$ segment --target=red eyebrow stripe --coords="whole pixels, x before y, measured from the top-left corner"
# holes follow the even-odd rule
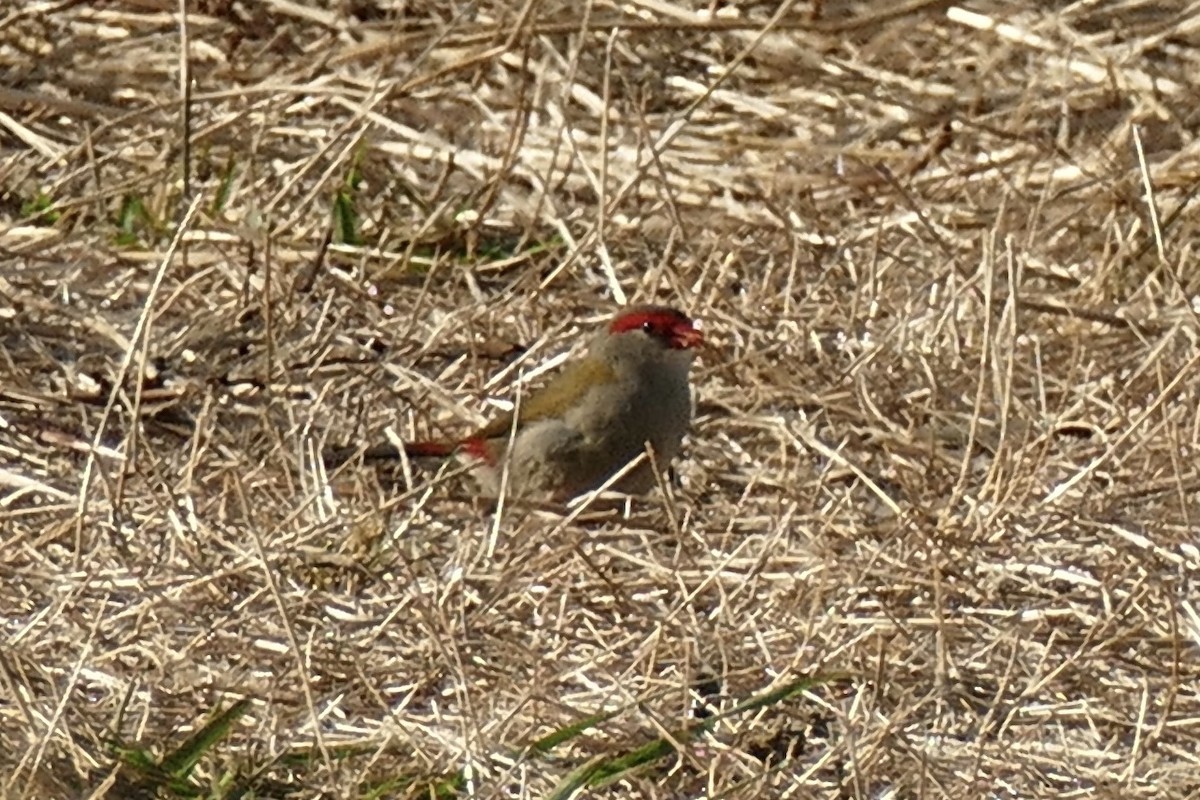
[[[666,323],[671,327],[692,328],[693,323],[687,316],[673,309],[661,308],[650,309],[628,312],[619,316],[612,321],[609,328],[610,332],[615,333],[638,329],[648,322],[661,324]]]

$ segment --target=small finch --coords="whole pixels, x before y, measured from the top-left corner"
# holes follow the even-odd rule
[[[654,469],[665,470],[678,453],[693,416],[689,372],[695,349],[703,344],[703,336],[689,317],[671,307],[649,305],[629,307],[618,314],[592,339],[584,355],[567,365],[547,384],[523,398],[514,414],[510,411],[458,442],[409,442],[403,446],[408,457],[458,457],[475,466],[473,472],[484,494],[495,497],[501,490],[502,475],[507,468],[507,490],[510,495],[569,498],[597,488],[648,449],[653,453],[615,482],[614,490],[633,494],[645,492],[656,483]]]

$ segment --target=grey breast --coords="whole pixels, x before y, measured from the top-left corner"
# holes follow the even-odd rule
[[[646,442],[650,442],[659,458],[665,462],[677,454],[690,421],[691,403],[688,374],[691,357],[687,352],[664,350],[661,345],[639,332],[623,337],[622,346],[606,354],[615,371],[633,379],[620,382],[630,388],[612,405],[613,413],[605,433],[628,460],[644,450]]]

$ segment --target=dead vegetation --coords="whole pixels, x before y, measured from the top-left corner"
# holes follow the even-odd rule
[[[589,760],[618,755],[687,725],[701,700],[718,710],[797,678],[831,676],[804,695],[727,717],[653,766],[623,773],[592,797],[1185,797],[1200,791],[1196,499],[1200,491],[1195,260],[1200,16],[1185,0],[1048,3],[511,3],[196,1],[183,28],[174,3],[13,3],[0,17],[0,796],[17,798],[185,796],[133,767],[114,741],[161,759],[218,709],[250,697],[246,712],[186,775],[202,797],[428,796],[438,786],[461,797],[542,797]],[[428,469],[320,468],[326,446],[464,428],[624,299],[674,301],[702,318],[714,346],[700,365],[698,418],[675,488],[614,510],[507,509],[499,519]],[[621,712],[542,753],[524,748],[597,712]],[[179,87],[183,51],[192,81],[187,103]]]

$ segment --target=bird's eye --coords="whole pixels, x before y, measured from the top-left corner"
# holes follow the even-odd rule
[[[644,321],[641,327],[643,331],[647,333],[653,334],[655,331],[655,324],[651,321]]]

